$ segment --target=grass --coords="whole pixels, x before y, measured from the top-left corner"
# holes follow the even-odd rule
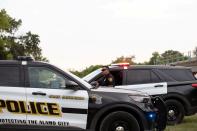
[[[197,131],[197,115],[193,115],[195,116],[185,117],[182,123],[178,125],[172,126],[168,126],[165,131]]]

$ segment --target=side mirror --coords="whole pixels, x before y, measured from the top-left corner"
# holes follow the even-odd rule
[[[93,88],[91,89],[97,89],[99,87],[99,83],[96,81],[94,81],[89,84],[91,84]]]
[[[80,89],[78,84],[73,81],[67,81],[66,83],[66,87],[64,88],[69,89],[71,89],[75,91],[79,90]]]

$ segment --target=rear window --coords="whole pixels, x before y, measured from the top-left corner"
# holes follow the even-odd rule
[[[161,71],[173,79],[177,81],[190,81],[195,80],[195,79],[191,71],[192,70],[186,69],[162,69]]]
[[[164,81],[160,79],[155,73],[151,71],[151,79],[153,83],[163,82]]]
[[[131,85],[134,84],[142,84],[155,83],[162,82],[162,80],[151,70],[148,69],[144,70],[139,69],[135,70],[128,70],[126,76],[128,86],[130,83]]]
[[[127,84],[138,84],[151,83],[151,74],[150,70],[128,70],[126,75],[127,79]]]
[[[13,66],[11,67],[5,66],[0,66],[0,86],[8,86],[15,87],[20,86],[20,80],[19,71],[19,67],[15,66],[17,67]]]

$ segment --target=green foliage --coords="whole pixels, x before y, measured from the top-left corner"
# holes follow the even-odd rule
[[[133,65],[134,64],[135,64],[133,60],[134,60],[135,56],[128,56],[130,57],[120,56],[122,57],[117,57],[116,59],[112,61],[112,64],[117,63],[128,63]]]
[[[178,51],[170,50],[166,50],[168,51],[163,52],[165,53],[159,54],[159,52],[154,52],[153,51],[152,56],[148,62],[139,63],[135,63],[134,60],[135,57],[134,56],[124,57],[126,56],[117,57],[114,61],[113,59],[112,64],[115,63],[128,63],[138,65],[150,65],[163,64],[167,64],[171,62],[175,62],[179,60],[185,60],[189,58],[183,55],[183,54]],[[103,66],[101,65],[93,65],[89,67],[88,66],[85,70],[79,71],[71,71],[71,72],[80,77],[83,77],[97,69]]]
[[[82,78],[83,77],[96,70],[102,67],[102,65],[92,65],[88,67],[82,71],[73,71],[71,70],[72,73]]]
[[[159,61],[161,58],[160,54],[158,52],[154,52],[153,51],[152,56],[150,59],[149,64],[151,65],[155,65],[158,59]]]
[[[187,59],[188,58],[178,51],[169,50],[165,51],[165,52],[161,54],[161,57],[165,60],[167,60],[167,62],[173,62]]]
[[[170,50],[165,51],[164,53],[160,54],[158,52],[154,52],[148,63],[150,65],[161,64],[165,64],[172,63],[177,61],[186,60],[188,59],[188,57],[183,55],[183,54],[178,51]]]
[[[39,36],[30,32],[25,33],[27,34],[17,36],[16,33],[17,32],[19,27],[21,26],[22,22],[21,20],[17,20],[9,16],[5,10],[4,9],[0,11],[0,59],[16,59],[18,55],[19,56],[30,56],[34,57],[35,60],[47,61],[47,59],[42,56],[42,51],[40,47],[39,46],[40,43]]]
[[[85,69],[81,71],[71,70],[72,73],[82,78],[83,77],[96,70],[102,67],[104,65],[92,65],[90,66]],[[116,63],[127,63],[134,64],[134,63],[133,59],[136,57],[132,56],[127,57],[121,56],[122,57],[118,57],[114,60],[113,60],[111,64]]]
[[[34,34],[30,33],[32,32],[27,32],[26,35],[20,37],[19,40],[20,38],[20,44],[18,44],[23,46],[22,48],[25,50],[23,51],[25,56],[33,56],[35,60],[46,61],[48,60],[42,56],[42,50],[39,46],[40,40],[38,35]]]
[[[193,54],[196,58],[197,56],[197,47],[195,47],[195,49],[193,50]]]
[[[3,9],[0,11],[0,33],[6,32],[7,33],[13,33],[17,31],[19,27],[22,23],[22,21],[20,20],[16,20],[8,15],[6,11]]]
[[[192,115],[194,116],[185,117],[182,123],[174,126],[168,126],[165,131],[197,131],[197,123],[196,125],[197,121],[197,115]]]

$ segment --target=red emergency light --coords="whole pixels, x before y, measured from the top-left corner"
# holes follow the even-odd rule
[[[125,68],[123,69],[128,69],[128,66],[131,64],[127,63],[115,63],[117,64],[112,64],[112,66],[119,66]]]
[[[192,84],[192,87],[197,88],[197,84]]]

